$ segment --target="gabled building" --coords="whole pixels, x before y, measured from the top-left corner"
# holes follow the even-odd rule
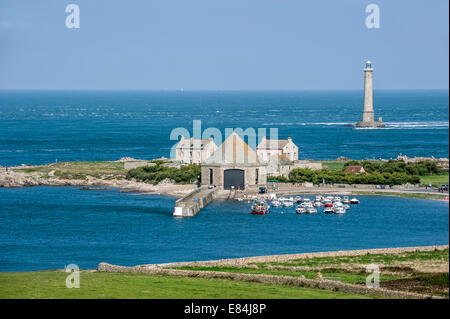
[[[179,161],[185,164],[200,164],[207,160],[218,148],[213,139],[212,138],[206,139],[195,139],[193,138],[187,139],[182,136],[180,142],[177,144],[176,149],[175,160]]]
[[[240,137],[236,133],[232,133],[222,144],[201,166],[201,181],[202,185],[208,185],[222,187],[225,189],[238,189],[242,190],[254,186],[265,185],[267,181],[267,164],[261,163],[256,152]]]
[[[274,156],[282,156],[290,161],[294,161],[298,160],[299,156],[299,149],[293,142],[291,136],[286,140],[269,140],[263,137],[261,141],[256,150],[257,154],[261,161],[267,162]]]

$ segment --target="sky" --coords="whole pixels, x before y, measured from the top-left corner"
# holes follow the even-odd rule
[[[363,69],[365,61],[371,59],[374,69],[374,88],[379,89],[449,89],[449,0],[301,0],[96,0],[0,0],[0,89],[74,90],[91,89],[132,90],[163,90],[168,89],[203,90],[345,90],[362,89]],[[72,3],[80,7],[80,29],[66,28],[66,6]],[[366,5],[374,3],[380,7],[380,28],[366,28]]]

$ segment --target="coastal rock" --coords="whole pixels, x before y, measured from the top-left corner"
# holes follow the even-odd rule
[[[32,177],[32,176],[21,173],[14,172],[12,171],[7,171],[9,172],[4,172],[0,173],[0,187],[19,187],[32,186],[39,185],[39,182]]]

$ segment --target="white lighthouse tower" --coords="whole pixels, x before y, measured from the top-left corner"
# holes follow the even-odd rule
[[[373,100],[373,70],[371,61],[367,61],[366,66],[364,70],[364,107],[363,112],[362,121],[358,122],[355,126],[360,127],[383,127],[381,116],[376,123],[374,119]]]

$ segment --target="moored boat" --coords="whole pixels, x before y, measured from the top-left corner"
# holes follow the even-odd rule
[[[281,197],[283,198],[280,198],[281,205],[284,207],[292,207],[293,205],[293,199],[289,198]]]
[[[306,209],[300,205],[297,205],[296,209],[296,213],[299,214],[304,214],[306,213]]]
[[[323,206],[322,202],[320,201],[315,201],[314,203],[314,207],[315,207],[319,208]]]
[[[322,211],[326,214],[333,214],[335,211],[333,207],[325,207],[324,211]]]
[[[277,199],[273,199],[275,200],[271,200],[273,201],[271,202],[273,207],[279,207],[281,206],[281,202]]]
[[[265,199],[259,198],[255,200],[254,201],[252,205],[252,209],[251,213],[255,215],[261,215],[268,214],[269,212],[269,206],[266,201]]]
[[[350,200],[350,204],[359,204],[360,202],[357,198],[353,198]]]

